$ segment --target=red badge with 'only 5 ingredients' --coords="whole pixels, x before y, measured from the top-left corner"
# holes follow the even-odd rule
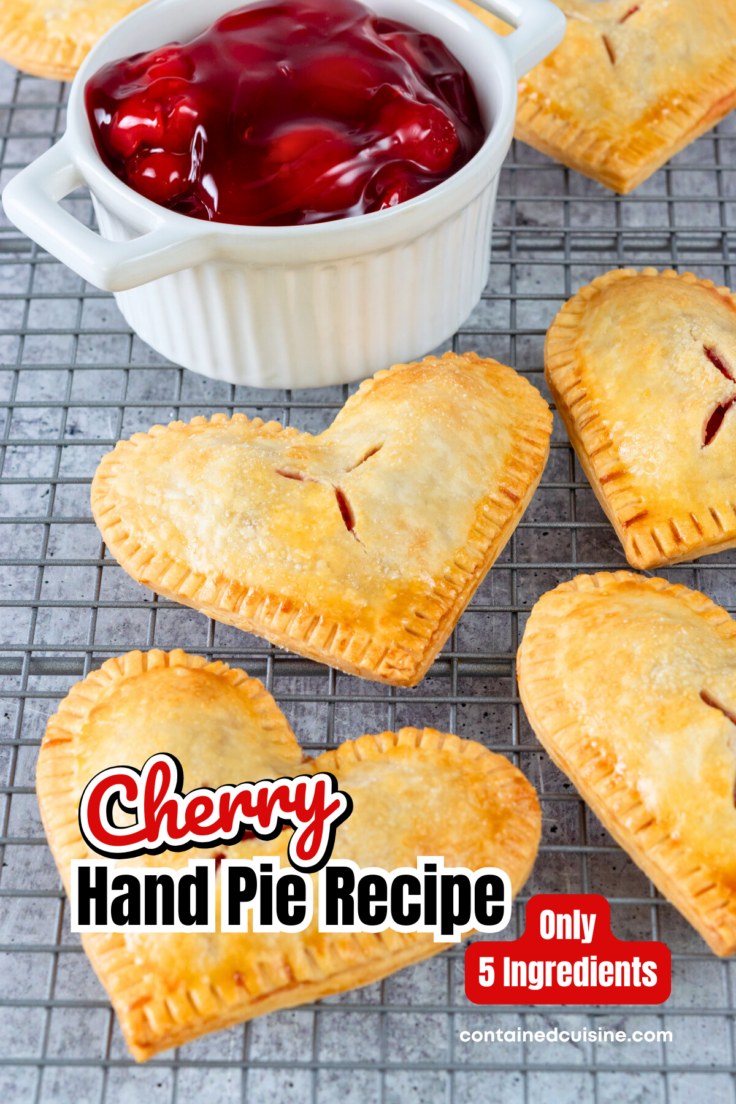
[[[526,928],[520,939],[513,941],[478,941],[468,947],[465,958],[465,985],[467,997],[476,1004],[660,1004],[668,999],[671,989],[671,955],[664,943],[653,941],[621,941],[610,931],[610,906],[603,896],[595,894],[545,894],[532,897],[526,908]]]

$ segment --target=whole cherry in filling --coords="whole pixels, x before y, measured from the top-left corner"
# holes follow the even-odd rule
[[[376,15],[355,0],[266,0],[228,13],[198,37],[185,44],[175,43],[104,66],[85,85],[86,107],[99,153],[113,172],[138,192],[165,207],[197,218],[240,224],[294,225],[332,220],[388,208],[425,192],[458,171],[479,150],[485,136],[472,86],[465,70],[437,38]]]

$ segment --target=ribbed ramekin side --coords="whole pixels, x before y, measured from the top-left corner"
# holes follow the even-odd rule
[[[493,209],[498,179],[497,175],[465,208],[418,237],[389,249],[328,262],[314,261],[292,265],[253,265],[214,261],[183,271],[115,295],[122,313],[137,334],[167,359],[213,378],[236,384],[273,388],[323,386],[356,380],[394,363],[422,356],[451,336],[476,305],[487,278]],[[134,233],[96,202],[101,234],[114,240],[127,240]]]

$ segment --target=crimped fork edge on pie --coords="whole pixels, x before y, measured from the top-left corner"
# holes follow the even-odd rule
[[[195,418],[187,425],[156,426],[121,443],[101,461],[92,483],[92,511],[109,550],[133,578],[161,595],[297,653],[361,677],[399,686],[413,686],[423,679],[479,584],[507,543],[536,491],[548,456],[552,414],[538,391],[513,369],[471,353],[460,356],[450,353],[377,373],[351,396],[326,435],[355,415],[361,404],[389,386],[398,393],[413,376],[455,373],[457,381],[478,379],[500,405],[494,413],[510,443],[497,484],[479,489],[473,501],[473,519],[450,558],[436,572],[419,576],[407,589],[400,578],[395,590],[380,595],[373,625],[361,622],[361,609],[371,610],[372,596],[360,607],[360,583],[352,587],[358,602],[335,614],[335,603],[305,600],[303,591],[258,583],[259,564],[255,563],[251,578],[198,568],[181,553],[166,547],[166,537],[146,530],[145,510],[129,496],[122,501],[118,487],[140,448],[152,454],[176,438],[188,442],[218,427],[224,437],[254,431],[270,446],[309,447],[320,439],[240,414]],[[415,501],[429,542],[443,519],[433,519],[431,498]],[[447,448],[457,449],[456,441],[463,438],[463,409],[459,398],[453,426],[446,430]],[[275,561],[267,549],[262,561],[273,573]],[[494,426],[488,423],[483,448],[489,448]],[[361,553],[350,539],[349,556]],[[390,512],[391,503],[384,498],[380,508]],[[307,564],[307,575],[316,570],[312,559]],[[155,487],[156,473],[152,459],[151,482]],[[448,384],[448,401],[454,401],[452,389]],[[457,504],[465,511],[470,499]]]
[[[736,324],[736,296],[728,288],[688,273],[646,268],[612,270],[581,289],[561,309],[547,332],[544,352],[545,376],[556,406],[581,465],[600,504],[617,533],[632,568],[647,569],[691,560],[701,555],[712,554],[736,547],[736,493],[725,494],[722,486],[702,493],[708,502],[698,501],[697,513],[683,501],[672,501],[682,490],[667,484],[669,472],[662,472],[658,502],[642,499],[636,474],[627,470],[617,451],[610,426],[598,409],[592,381],[584,376],[576,355],[576,343],[581,333],[587,308],[605,290],[645,277],[662,281],[663,290],[675,281],[683,288],[705,289],[716,302],[733,310]],[[646,398],[637,398],[642,377],[632,356],[630,392],[622,395],[622,403],[646,403]],[[667,517],[659,511],[654,518],[650,507],[660,505],[667,502]],[[651,419],[651,434],[661,432],[655,410]],[[619,417],[625,421],[624,409]]]
[[[572,593],[594,596],[605,587],[611,593],[637,586],[645,602],[647,594],[670,596],[681,604],[686,617],[693,616],[725,646],[736,646],[736,621],[704,594],[660,578],[648,578],[624,570],[612,574],[580,575],[542,596],[532,610],[518,654],[518,677],[520,697],[531,726],[554,763],[571,780],[602,825],[648,877],[694,927],[717,955],[730,957],[736,950],[736,896],[731,875],[704,861],[644,803],[637,784],[646,785],[646,779],[631,778],[624,765],[612,762],[609,744],[592,737],[585,724],[586,710],[596,705],[571,699],[567,691],[565,676],[558,667],[559,649],[556,627],[567,615],[559,600]],[[689,800],[697,801],[697,779],[693,777]],[[601,678],[605,678],[606,656],[601,643]],[[729,779],[729,799],[733,804],[733,778]],[[632,652],[631,661],[635,668],[636,655]],[[587,638],[586,645],[591,648],[594,642]]]
[[[0,58],[24,71],[43,78],[62,81],[72,80],[91,47],[116,23],[136,8],[144,4],[146,0],[59,0],[52,4],[39,0],[3,0],[0,10]]]
[[[388,795],[401,793],[406,778],[401,763],[418,756],[413,771],[436,772],[435,792],[453,794],[463,779],[471,779],[475,793],[462,789],[462,805],[493,795],[485,823],[474,820],[475,838],[462,842],[474,866],[499,865],[507,872],[515,895],[529,876],[539,844],[541,817],[534,788],[508,760],[477,743],[433,730],[412,728],[363,736],[322,754],[316,760],[304,759],[287,721],[261,683],[240,670],[177,650],[170,653],[155,650],[147,653],[134,652],[109,660],[72,689],[48,724],[38,760],[37,787],[43,825],[68,893],[71,860],[95,858],[78,830],[77,803],[86,778],[78,776],[85,747],[85,725],[94,725],[100,709],[116,705],[116,695],[140,695],[141,680],[149,673],[182,683],[203,673],[228,696],[236,689],[269,749],[286,760],[285,774],[327,770],[350,792],[350,771],[368,770],[361,782],[364,805],[383,784]],[[82,943],[113,1004],[131,1052],[138,1061],[202,1035],[277,1009],[287,1008],[375,981],[444,949],[429,933],[404,934],[389,930],[379,933],[259,936],[175,934],[149,936],[154,954],[136,948],[136,938],[116,933],[84,933]],[[162,961],[197,962],[198,945],[220,939],[221,955],[235,954],[241,974],[214,970],[186,985],[166,973]],[[206,759],[218,749],[215,735],[197,730],[184,735],[185,746]],[[126,740],[146,742],[146,732],[124,732],[118,741],[110,732],[105,736],[116,765],[126,761]],[[264,854],[279,853],[284,866],[287,834],[267,843],[252,842]],[[373,832],[392,834],[394,824],[379,814],[375,830],[369,817],[365,846],[370,849]],[[433,846],[432,829],[454,838],[443,817],[422,827],[427,846]],[[156,683],[154,708],[166,716],[171,701]],[[230,847],[228,857],[248,857],[248,842]],[[213,857],[209,850],[191,849],[178,858]],[[340,857],[341,835],[351,822],[338,828],[334,857]],[[447,768],[457,757],[457,779],[451,783]],[[412,806],[405,815],[423,820],[422,808]],[[166,866],[170,861],[165,853],[146,864]],[[469,817],[467,809],[457,809],[456,817]],[[203,749],[191,749],[195,734]],[[249,950],[248,939],[262,942]]]
[[[628,194],[682,149],[712,128],[736,106],[736,5],[733,0],[634,0],[553,0],[566,16],[567,30],[561,45],[519,81],[519,94],[514,136],[542,153],[621,194]],[[496,32],[506,36],[512,28],[467,0],[455,0]]]

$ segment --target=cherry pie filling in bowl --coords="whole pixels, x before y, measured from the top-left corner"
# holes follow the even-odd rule
[[[96,146],[106,165],[132,189],[164,207],[199,219],[247,225],[298,225],[335,220],[393,207],[438,185],[463,167],[481,147],[486,135],[469,75],[438,38],[375,14],[355,0],[266,0],[228,13],[190,42],[171,44],[105,65],[86,83],[85,103]]]

